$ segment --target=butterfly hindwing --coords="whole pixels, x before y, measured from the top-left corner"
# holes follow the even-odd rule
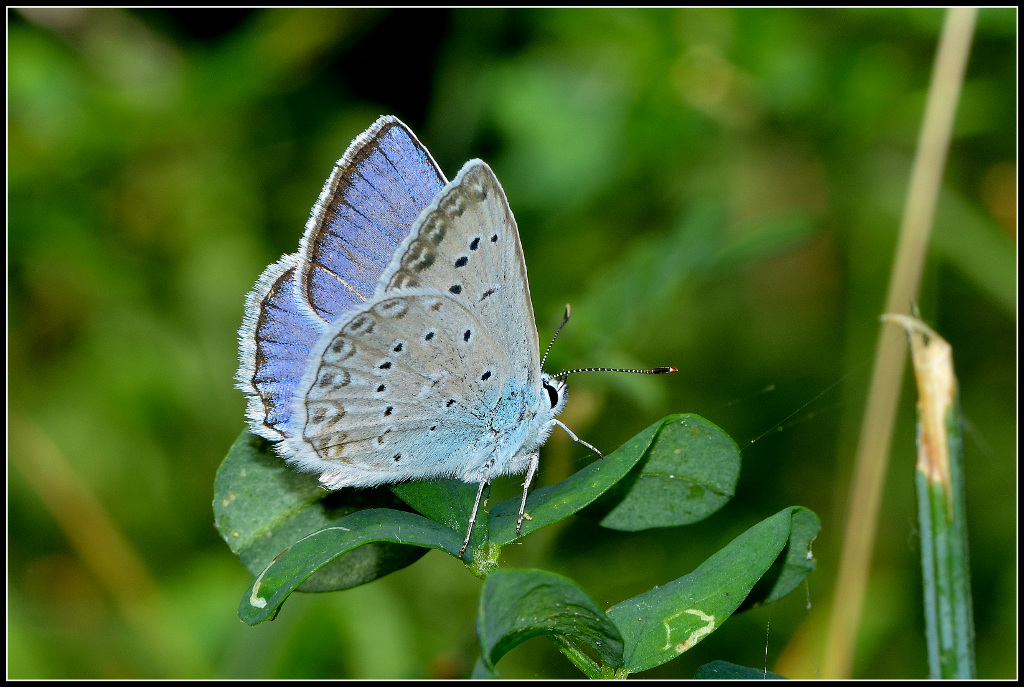
[[[539,345],[522,248],[517,227],[503,190],[490,167],[478,159],[466,163],[455,179],[445,187],[422,214],[380,278],[375,295],[379,296],[394,290],[427,285],[446,291],[464,303],[490,332],[513,362],[512,375],[526,388],[540,390]]]
[[[238,387],[247,393],[247,417],[254,432],[270,440],[277,440],[291,433],[292,401],[296,387],[305,370],[311,349],[321,334],[324,324],[311,317],[295,298],[295,282],[299,261],[297,255],[287,255],[266,269],[247,298],[245,318],[239,332],[240,366],[236,376]]]
[[[321,482],[330,487],[393,482],[397,471],[411,479],[451,476],[462,477],[473,472],[495,449],[491,427],[495,410],[509,381],[507,352],[465,305],[449,293],[427,288],[397,290],[364,305],[329,329],[317,343],[295,400],[294,416],[304,423],[298,436],[286,440],[287,455],[293,455],[301,467],[321,472]]]

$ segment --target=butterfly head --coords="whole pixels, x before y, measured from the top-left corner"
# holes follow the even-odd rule
[[[550,416],[546,417],[544,424],[548,423],[563,410],[568,396],[568,389],[564,378],[571,374],[593,371],[604,371],[649,374],[659,374],[677,372],[675,367],[661,367],[652,369],[591,368],[583,368],[565,371],[554,374],[541,373],[541,381],[543,390],[550,405]],[[567,303],[562,321],[551,340],[539,365],[543,367],[555,341],[572,314],[570,307]]]
[[[567,385],[565,381],[550,375],[542,373],[541,378],[543,391],[544,391],[549,404],[550,416],[553,417],[561,413],[567,401],[568,393]]]

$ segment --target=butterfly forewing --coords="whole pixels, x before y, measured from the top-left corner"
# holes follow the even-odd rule
[[[420,479],[445,475],[463,477],[469,465],[477,466],[495,450],[491,427],[494,410],[509,382],[507,354],[470,309],[449,293],[423,288],[398,290],[369,303],[344,318],[319,340],[302,383],[293,413],[306,418],[301,436],[286,442],[302,466],[322,472],[321,481],[332,487],[391,482],[399,469],[406,478]]]
[[[423,213],[381,277],[376,295],[411,287],[428,285],[446,291],[465,304],[516,363],[511,373],[524,388],[540,390],[539,347],[524,258],[516,224],[501,186],[490,167],[480,160],[472,160],[465,165],[456,177]]]
[[[427,150],[407,127],[394,117],[382,117],[351,144],[327,181],[314,207],[300,246],[303,262],[298,278],[301,299],[313,314],[328,323],[369,299],[380,275],[420,214],[445,184],[445,178]]]

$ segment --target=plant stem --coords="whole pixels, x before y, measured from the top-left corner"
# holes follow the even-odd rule
[[[822,670],[823,678],[846,678],[850,676],[857,630],[863,605],[877,524],[879,508],[905,363],[906,343],[896,330],[884,326],[881,330],[855,462],[855,473],[848,502],[844,539],[829,625]],[[884,312],[905,313],[916,299],[959,95],[968,56],[977,10],[973,8],[956,8],[948,10],[939,43],[919,138]]]
[[[902,325],[909,335],[918,394],[918,458],[915,479],[917,489],[922,550],[922,573],[930,678],[975,678],[973,613],[966,522],[962,436],[957,385],[953,367],[950,345],[921,321],[903,316],[883,316],[885,320]]]

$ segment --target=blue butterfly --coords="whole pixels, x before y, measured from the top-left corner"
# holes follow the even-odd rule
[[[247,419],[253,432],[276,442],[277,451],[299,470],[317,473],[324,488],[335,489],[447,477],[480,484],[461,555],[468,544],[484,487],[497,476],[527,472],[517,530],[522,526],[527,492],[538,465],[538,452],[556,424],[594,452],[556,418],[568,399],[564,375],[544,374],[525,264],[517,226],[502,187],[487,163],[469,160],[450,184],[413,132],[395,117],[383,116],[352,143],[328,179],[311,213],[298,253],[287,255],[266,269],[247,298],[240,338],[239,388],[248,395]]]

